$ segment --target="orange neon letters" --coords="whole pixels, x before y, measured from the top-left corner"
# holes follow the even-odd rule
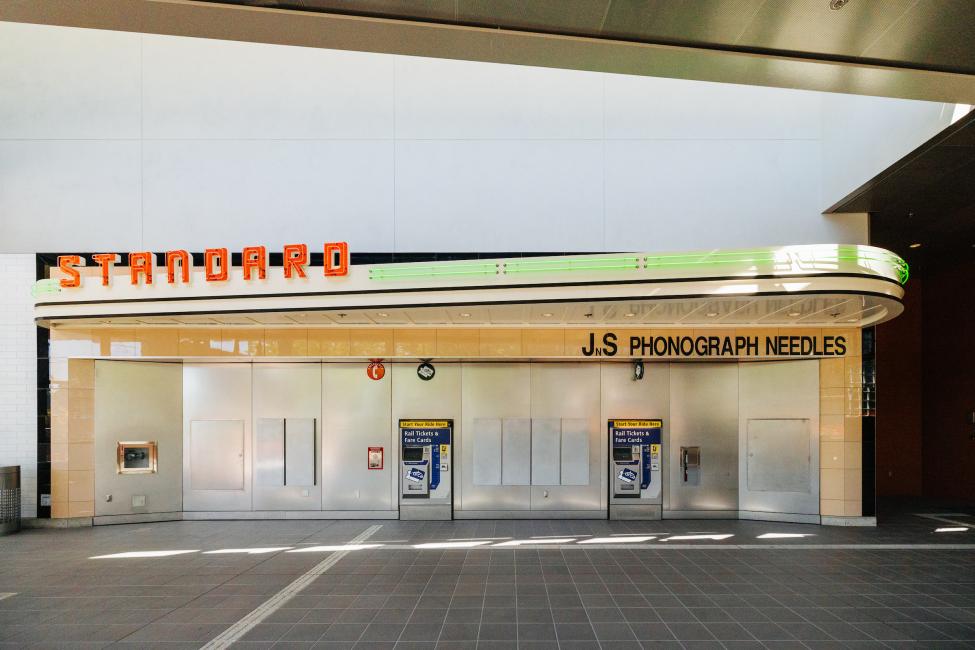
[[[349,251],[347,242],[324,243],[324,276],[344,276],[348,274],[349,264]]]
[[[262,280],[266,278],[267,258],[266,248],[263,246],[249,246],[242,249],[242,264],[244,280],[250,280],[252,271],[256,269],[258,273],[258,278]]]
[[[204,278],[206,282],[225,282],[229,280],[232,258],[228,248],[206,248],[203,253],[204,265]],[[288,244],[283,246],[282,264],[284,278],[307,278],[307,267],[312,262],[308,244]],[[350,273],[350,257],[348,242],[326,242],[324,246],[323,276],[327,277],[346,276]],[[268,271],[269,259],[266,246],[247,246],[242,248],[241,257],[242,278],[247,282],[253,279],[266,280]],[[187,250],[177,249],[158,254],[165,257],[168,284],[190,284],[192,275],[193,257]],[[155,254],[148,251],[127,253],[131,285],[152,285]],[[85,267],[86,259],[79,255],[64,255],[58,257],[58,267],[61,273],[59,281],[61,288],[81,287],[83,277],[78,267]],[[122,256],[114,253],[101,253],[90,256],[99,266],[101,286],[110,286],[114,267],[122,262]]]
[[[139,274],[145,275],[145,284],[152,285],[152,277],[153,255],[151,252],[136,252],[129,253],[130,281],[132,285],[139,285]]]
[[[222,281],[226,281],[229,276],[229,254],[227,248],[217,248],[213,249],[206,249],[204,254],[205,277],[207,282]],[[219,262],[219,270],[214,269],[215,262]]]
[[[75,266],[84,266],[85,262],[80,256],[75,255],[58,256],[58,266],[60,271],[68,276],[60,280],[60,286],[66,288],[79,287],[81,283],[81,279],[80,272],[73,268]]]
[[[107,253],[103,254],[96,254],[92,256],[93,260],[100,266],[101,274],[101,282],[102,286],[108,286],[110,283],[110,278],[112,266],[120,261],[121,257],[120,255],[112,253]]]
[[[304,268],[308,261],[308,248],[306,244],[291,244],[283,246],[283,269],[285,278],[290,278],[296,273],[298,277],[307,278]]]
[[[189,283],[190,277],[191,258],[188,252],[184,250],[166,251],[167,278],[169,284],[175,284],[176,270],[177,263],[179,264],[182,284]]]

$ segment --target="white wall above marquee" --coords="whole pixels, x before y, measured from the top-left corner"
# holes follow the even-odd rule
[[[354,250],[376,252],[677,250],[820,242],[867,243],[866,215],[822,216],[822,210],[948,123],[951,112],[943,104],[659,78],[0,22],[0,178],[0,252],[154,250],[263,243],[273,248],[295,241],[349,241]],[[885,147],[866,146],[850,136],[869,126],[883,135]]]

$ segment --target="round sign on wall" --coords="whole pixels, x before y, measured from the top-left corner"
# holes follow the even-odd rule
[[[373,380],[379,380],[383,378],[385,374],[385,367],[380,361],[372,361],[367,368],[366,373],[369,378]]]
[[[418,365],[417,370],[417,374],[420,379],[427,381],[431,380],[435,374],[435,369],[432,364],[427,362],[423,362]]]

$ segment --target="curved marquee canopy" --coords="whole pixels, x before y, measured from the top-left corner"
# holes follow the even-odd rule
[[[82,287],[60,288],[58,276],[35,285],[35,317],[44,326],[164,326],[168,325],[269,326],[583,326],[618,324],[665,326],[868,326],[890,319],[902,312],[901,298],[908,273],[906,262],[891,252],[870,246],[828,244],[668,254],[634,253],[493,259],[351,266],[348,275],[327,277],[311,267],[306,278],[285,278],[281,268],[269,268],[265,280],[245,280],[241,268],[231,268],[227,281],[205,282],[202,268],[191,271],[189,283],[167,283],[163,273],[154,284],[129,284],[127,274],[114,276],[108,286],[102,286],[97,268],[82,269]]]

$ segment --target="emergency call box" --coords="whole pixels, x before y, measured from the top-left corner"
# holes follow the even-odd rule
[[[157,472],[157,443],[153,441],[124,442],[120,440],[117,444],[117,474],[148,474]]]

